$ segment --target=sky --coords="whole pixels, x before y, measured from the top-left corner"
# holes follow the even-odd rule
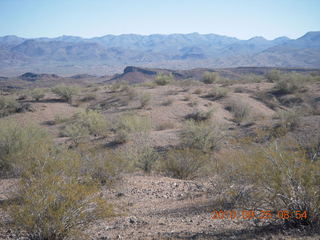
[[[28,38],[43,37],[56,37],[64,35],[82,36],[87,38],[112,34],[116,35],[133,33],[146,35],[153,34],[190,33],[197,32],[203,34],[212,33],[246,39],[256,36],[262,36],[268,39],[284,36],[296,39],[309,31],[320,31],[320,0],[185,0],[0,0],[0,36],[9,35],[15,35]]]

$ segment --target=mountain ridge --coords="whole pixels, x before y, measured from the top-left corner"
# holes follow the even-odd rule
[[[216,34],[201,34],[197,33],[181,34],[161,34],[141,35],[137,34],[105,35],[100,37],[86,38],[65,35],[54,38],[22,38],[12,35],[0,37],[0,74],[4,76],[16,75],[26,72],[42,72],[55,73],[63,75],[86,74],[96,74],[101,75],[112,74],[129,65],[179,69],[202,67],[234,67],[247,66],[296,67],[320,68],[320,30],[307,33],[296,39],[292,39],[285,37],[279,37],[269,41],[263,37],[259,36],[244,40]]]

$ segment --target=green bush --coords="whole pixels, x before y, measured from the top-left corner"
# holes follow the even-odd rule
[[[248,119],[250,116],[250,114],[251,110],[249,106],[241,101],[237,100],[239,101],[232,101],[228,103],[227,109],[231,111],[233,113],[234,117],[234,121],[239,124],[244,121]]]
[[[173,77],[171,73],[169,74],[162,73],[158,73],[155,77],[154,79],[154,83],[156,83],[158,85],[163,86],[168,84],[173,81]]]
[[[0,117],[3,117],[11,114],[17,112],[18,109],[20,105],[13,97],[7,96],[0,96]]]
[[[215,100],[226,97],[229,91],[227,88],[220,87],[216,87],[209,91],[209,93],[205,96],[212,99],[213,100]]]
[[[218,124],[209,123],[205,122],[197,123],[191,120],[186,122],[184,126],[179,135],[180,140],[182,145],[187,148],[192,148],[201,150],[206,151],[215,150],[219,149],[221,144],[225,137],[224,127]]]
[[[276,119],[277,117],[280,121],[280,124],[282,128],[289,130],[293,130],[297,128],[299,125],[299,119],[301,114],[296,110],[294,109],[290,110],[278,110],[276,114]]]
[[[152,127],[151,120],[149,117],[145,116],[139,116],[131,114],[124,114],[120,116],[119,116],[112,125],[111,130],[112,130],[116,133],[115,137],[114,142],[119,143],[119,144],[124,143],[130,140],[130,135],[134,133],[145,133],[150,131]]]
[[[36,88],[31,91],[31,95],[34,100],[38,101],[45,96],[45,93],[44,89],[38,88]]]
[[[104,135],[107,131],[108,124],[106,120],[103,115],[98,112],[94,110],[86,110],[88,111],[83,111],[76,114],[73,118],[73,120],[66,125],[62,132],[62,135],[65,136],[72,138],[72,139],[75,143],[79,143],[79,139],[87,137],[90,135],[97,135],[104,136]]]
[[[165,174],[171,177],[183,179],[191,179],[200,175],[201,170],[205,168],[210,159],[209,155],[202,152],[198,150],[192,149],[174,149],[169,151],[161,161],[160,168]]]
[[[70,103],[72,102],[73,97],[79,93],[79,88],[75,86],[68,86],[63,84],[59,84],[61,85],[58,85],[52,89],[52,92],[59,96],[64,100]]]
[[[29,124],[25,126],[22,125],[17,122],[10,120],[1,120],[0,125],[0,169],[1,175],[6,176],[19,176],[22,170],[26,167],[33,158],[33,156],[41,153],[48,150],[51,144],[51,139],[47,133],[39,127],[35,125]]]
[[[270,82],[278,82],[280,80],[281,76],[281,72],[278,70],[274,69],[269,71],[265,74],[266,79]]]
[[[206,84],[211,84],[218,81],[219,79],[219,74],[216,72],[210,72],[206,71],[208,72],[204,72],[202,78],[202,82]]]
[[[241,202],[245,205],[240,207],[248,207],[248,205],[252,208],[264,206],[264,208],[274,211],[281,210],[286,210],[295,215],[285,220],[288,222],[295,222],[298,226],[308,224],[314,224],[319,225],[320,221],[319,207],[320,205],[320,193],[319,189],[320,183],[320,179],[319,175],[320,169],[320,162],[307,159],[304,151],[300,151],[298,146],[290,142],[284,143],[273,142],[266,146],[243,146],[240,150],[236,150],[227,152],[221,157],[219,169],[220,174],[224,174],[225,182],[229,182],[229,186],[226,186],[228,194],[246,197]],[[249,190],[245,195],[236,191],[234,185],[239,185],[246,186]],[[308,218],[296,219],[297,211],[303,212],[307,211]]]

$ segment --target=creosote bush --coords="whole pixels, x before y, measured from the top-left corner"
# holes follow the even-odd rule
[[[229,91],[227,88],[221,87],[216,87],[212,89],[211,89],[206,96],[207,97],[213,100],[215,100],[226,97]]]
[[[14,122],[2,121],[0,127],[0,153],[1,171],[7,173],[6,176],[19,176],[19,182],[13,196],[16,200],[8,202],[4,209],[10,217],[11,221],[11,229],[23,234],[30,239],[49,240],[59,240],[73,238],[81,238],[88,239],[82,234],[83,226],[93,221],[112,216],[112,208],[100,195],[100,185],[96,180],[95,174],[98,168],[88,169],[89,165],[84,161],[83,153],[81,154],[75,150],[53,144],[51,137],[37,126],[33,125],[21,126]],[[111,167],[103,167],[105,175],[113,176]],[[94,166],[95,158],[88,158],[90,161],[90,167]]]
[[[289,130],[287,131],[293,130],[299,126],[299,119],[301,114],[299,113],[297,109],[292,109],[290,110],[278,110],[275,117],[279,119],[280,121],[280,126],[283,128]]]
[[[320,169],[320,161],[310,161],[302,150],[294,143],[288,141],[285,143],[272,142],[266,146],[244,146],[239,150],[231,150],[223,155],[220,160],[219,172],[224,175],[225,182],[230,184],[226,186],[227,193],[237,198],[243,207],[248,207],[249,204],[251,208],[258,207],[275,211],[280,210],[287,210],[292,213],[307,211],[308,218],[297,219],[293,216],[285,221],[291,221],[299,225],[312,224],[319,225],[320,221],[319,207],[320,205],[320,179],[319,175]],[[242,186],[252,186],[246,190]]]
[[[52,87],[52,92],[59,96],[64,100],[69,103],[71,103],[73,99],[73,97],[79,93],[79,88],[75,86],[69,86],[62,84],[60,84],[53,88]]]
[[[234,121],[239,124],[244,121],[247,120],[250,116],[251,110],[249,106],[243,102],[238,100],[239,101],[231,101],[229,102],[227,107],[226,107],[234,116]]]
[[[169,74],[162,73],[158,73],[155,77],[154,79],[154,83],[158,85],[163,86],[168,84],[173,81],[173,77],[171,73]]]
[[[218,81],[219,79],[219,74],[216,72],[207,72],[209,71],[205,72],[204,73],[202,77],[202,82],[206,84],[211,84]]]
[[[173,149],[168,151],[161,161],[160,164],[160,170],[164,172],[168,176],[181,179],[191,179],[196,177],[200,175],[202,170],[206,167],[206,165],[210,160],[210,155],[206,154],[201,151],[194,149]]]
[[[187,148],[191,148],[198,149],[204,151],[208,151],[215,150],[219,149],[221,144],[225,137],[224,128],[222,125],[215,123],[202,122],[198,123],[194,121],[190,120],[185,122],[185,124],[179,135],[180,140],[183,147]]]
[[[61,133],[64,136],[71,137],[71,138],[75,143],[79,143],[79,140],[84,137],[88,137],[90,135],[97,135],[104,136],[104,135],[107,131],[108,124],[106,120],[103,115],[98,112],[94,110],[85,110],[87,111],[82,111],[78,113],[74,116],[72,121],[67,124]]]
[[[45,96],[45,93],[44,89],[38,88],[36,88],[31,91],[31,95],[34,100],[38,101]]]
[[[35,125],[31,124],[24,126],[20,125],[18,122],[6,120],[1,120],[0,125],[0,171],[2,176],[19,176],[23,170],[30,162],[33,159],[34,155],[40,154],[44,151],[48,151],[51,144],[51,140],[46,132],[39,127]]]
[[[134,133],[145,133],[150,131],[152,127],[151,120],[149,117],[145,116],[139,116],[132,114],[124,114],[115,119],[115,120],[112,125],[111,130],[115,132],[116,133],[114,141],[117,143],[121,144],[129,141],[130,140],[130,136]]]
[[[17,112],[20,105],[13,97],[7,96],[0,96],[0,117],[3,117],[11,114]]]

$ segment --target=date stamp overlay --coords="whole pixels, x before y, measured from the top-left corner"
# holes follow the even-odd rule
[[[223,219],[235,220],[236,219],[248,220],[259,219],[272,219],[293,220],[293,219],[300,220],[304,220],[308,218],[308,216],[307,211],[301,211],[299,210],[295,211],[281,210],[277,211],[265,210],[213,210],[211,213],[211,218],[212,220]]]

